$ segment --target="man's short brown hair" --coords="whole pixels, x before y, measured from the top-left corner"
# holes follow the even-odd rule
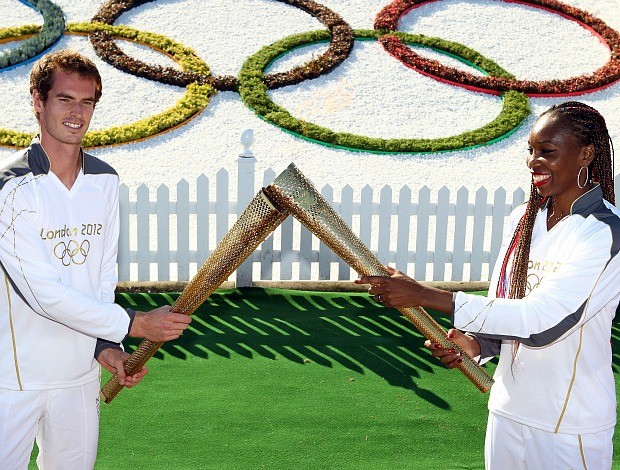
[[[31,69],[30,78],[30,93],[32,97],[36,91],[44,103],[47,101],[49,92],[54,84],[54,72],[58,70],[68,73],[74,73],[83,78],[95,80],[95,90],[94,105],[98,102],[102,93],[102,80],[96,65],[88,58],[73,50],[67,49],[63,49],[45,55],[36,62]],[[34,114],[38,117],[36,110]]]

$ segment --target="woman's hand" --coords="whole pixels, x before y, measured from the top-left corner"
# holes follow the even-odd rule
[[[453,293],[421,284],[416,281],[402,272],[386,265],[389,276],[364,276],[354,282],[358,284],[370,284],[371,286],[367,291],[375,300],[389,307],[402,308],[421,306],[428,307],[444,313],[450,313],[452,309],[452,299]]]
[[[431,351],[433,356],[437,358],[445,365],[449,368],[456,368],[462,363],[462,355],[455,349],[450,348],[445,349],[438,343],[434,343],[427,339],[423,345]],[[480,346],[478,342],[473,336],[467,335],[456,329],[449,329],[447,335],[447,337],[459,346],[459,347],[473,358],[480,355]]]

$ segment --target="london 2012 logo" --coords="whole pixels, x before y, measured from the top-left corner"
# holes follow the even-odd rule
[[[44,20],[43,26],[27,26],[16,28],[0,28],[0,41],[22,41],[21,45],[0,55],[0,71],[32,59],[49,49],[64,35],[87,35],[98,57],[122,71],[157,82],[183,87],[186,93],[171,109],[139,121],[103,130],[89,131],[84,140],[85,147],[97,147],[143,140],[183,125],[207,108],[212,97],[220,91],[238,92],[245,105],[263,120],[314,143],[338,148],[384,153],[437,152],[470,148],[495,142],[512,134],[530,113],[528,97],[574,97],[602,89],[620,80],[620,34],[590,12],[554,0],[503,0],[544,10],[578,24],[596,36],[609,50],[609,61],[592,73],[567,79],[535,81],[518,79],[490,59],[463,44],[443,39],[399,31],[398,24],[404,15],[415,14],[415,9],[429,0],[395,0],[385,5],[376,15],[373,30],[353,29],[343,17],[321,3],[310,0],[274,0],[297,8],[318,20],[326,28],[287,36],[259,50],[247,58],[237,76],[213,76],[208,65],[193,50],[165,36],[115,24],[121,15],[137,7],[158,0],[111,0],[104,3],[89,23],[65,23],[62,9],[50,0],[13,0],[23,2],[40,12]],[[379,138],[336,131],[297,117],[271,99],[268,92],[321,76],[345,64],[355,41],[378,41],[387,54],[413,70],[454,86],[503,97],[501,112],[479,128],[453,136],[436,138]],[[329,46],[317,57],[283,72],[267,73],[269,65],[294,49],[323,42]],[[180,69],[149,64],[129,56],[117,45],[116,40],[130,40],[166,54],[178,63]],[[455,59],[483,73],[477,74],[444,65],[441,61],[420,55],[413,50],[412,46],[421,46]],[[4,128],[0,135],[0,145],[18,147],[27,146],[33,135]]]
[[[62,262],[63,266],[67,267],[72,264],[77,265],[81,265],[85,263],[90,249],[90,242],[86,239],[80,242],[72,239],[66,242],[62,241],[56,244],[53,250],[54,256]]]

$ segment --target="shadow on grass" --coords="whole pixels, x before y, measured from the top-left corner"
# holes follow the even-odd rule
[[[241,289],[217,290],[192,316],[193,320],[188,331],[179,339],[163,345],[153,358],[162,359],[166,354],[182,360],[190,357],[207,358],[212,354],[227,358],[235,354],[251,359],[257,355],[270,359],[283,358],[301,364],[312,362],[331,369],[336,363],[362,375],[370,371],[386,380],[389,384],[411,390],[421,398],[442,409],[450,409],[449,404],[433,391],[421,388],[415,383],[420,374],[432,374],[438,363],[423,345],[425,339],[406,318],[395,309],[381,307],[366,294],[334,293],[251,288]],[[147,311],[159,306],[173,303],[180,294],[157,293],[119,294],[116,301],[140,311]],[[445,329],[449,327],[448,317],[432,315]],[[125,343],[126,350],[133,351],[140,341],[131,339]]]

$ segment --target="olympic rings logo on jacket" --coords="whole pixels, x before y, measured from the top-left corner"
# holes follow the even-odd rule
[[[71,264],[80,265],[84,264],[87,258],[90,248],[90,243],[87,238],[80,243],[74,240],[71,240],[67,242],[62,241],[56,244],[53,250],[54,256],[61,261],[63,265],[67,267],[71,265]]]

